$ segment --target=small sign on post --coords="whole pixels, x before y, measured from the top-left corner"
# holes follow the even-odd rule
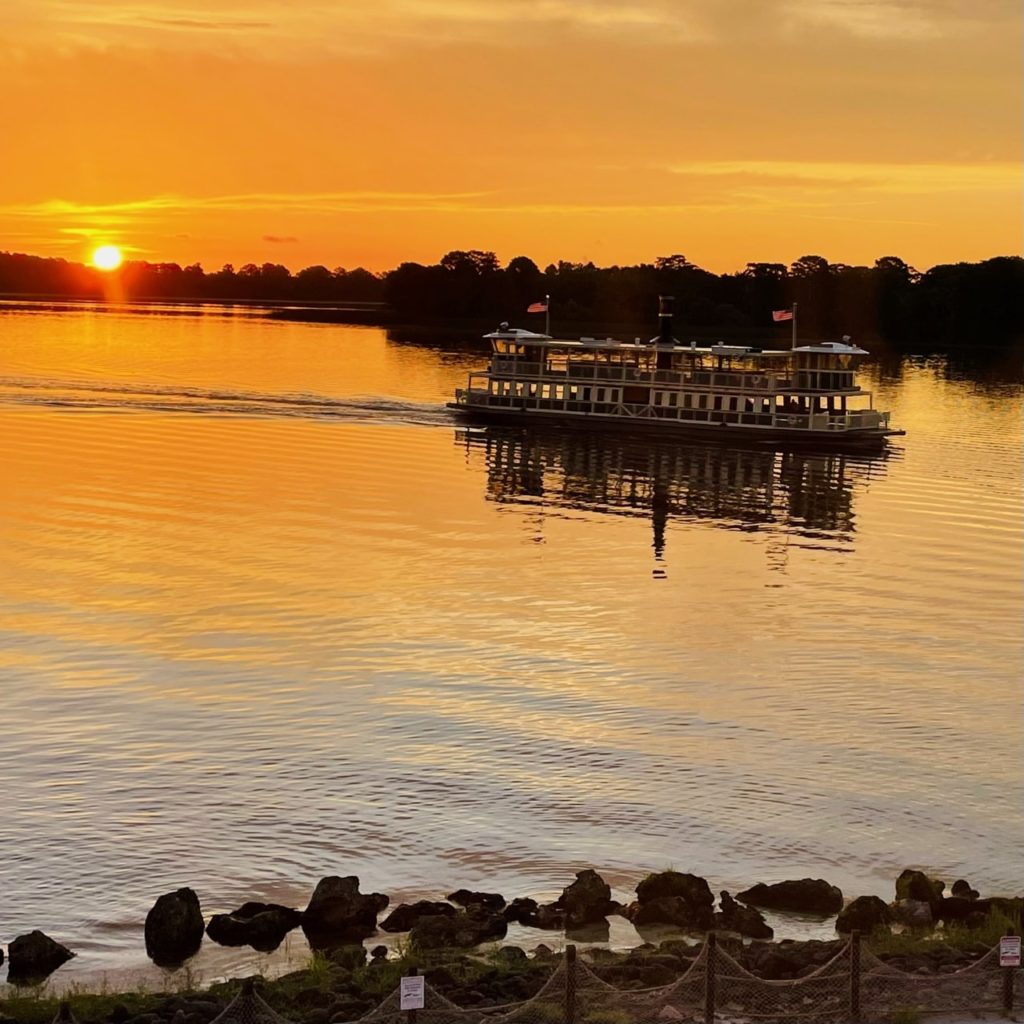
[[[400,978],[400,1011],[409,1011],[423,1009],[425,1004],[425,978],[421,975],[415,975]]]
[[[1020,936],[1008,935],[1000,938],[999,947],[999,953],[1000,967],[1009,968],[1019,968],[1021,964],[1021,945],[1022,941]]]

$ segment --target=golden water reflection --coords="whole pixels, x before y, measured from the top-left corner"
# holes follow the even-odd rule
[[[849,550],[856,528],[854,505],[856,488],[884,475],[888,452],[876,456],[734,448],[646,438],[625,438],[612,434],[590,434],[491,427],[463,432],[456,440],[486,464],[488,498],[502,504],[529,507],[550,506],[650,518],[656,557],[664,555],[667,523],[706,520],[722,528],[752,531],[778,526],[801,538],[829,540],[832,550]]]

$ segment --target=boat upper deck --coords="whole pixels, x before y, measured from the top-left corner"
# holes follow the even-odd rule
[[[503,354],[527,354],[527,348],[542,348],[549,351],[609,353],[654,353],[678,356],[731,358],[763,362],[788,361],[799,355],[816,354],[839,357],[862,357],[869,354],[866,350],[845,342],[825,342],[788,349],[764,349],[754,346],[717,343],[707,346],[699,346],[694,343],[684,344],[674,341],[670,345],[655,339],[648,341],[623,341],[609,337],[602,339],[587,337],[576,339],[564,339],[517,329],[506,329],[485,334],[483,338],[491,340],[495,352]]]

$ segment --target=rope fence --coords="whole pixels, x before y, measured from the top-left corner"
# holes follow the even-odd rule
[[[793,980],[767,980],[750,973],[720,946],[712,932],[685,973],[671,984],[653,988],[624,990],[603,981],[570,945],[541,989],[529,1001],[487,1008],[460,1008],[425,982],[423,1007],[416,1010],[401,1010],[399,989],[353,1024],[790,1024],[881,1024],[900,1012],[918,1014],[1013,1014],[1024,1009],[1024,969],[1000,967],[998,947],[963,969],[935,974],[906,973],[887,964],[862,945],[856,932],[829,962]],[[271,1009],[249,983],[213,1024],[290,1024]]]

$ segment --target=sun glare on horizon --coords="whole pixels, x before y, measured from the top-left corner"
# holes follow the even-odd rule
[[[107,271],[113,270],[118,268],[122,262],[123,257],[121,251],[117,246],[111,245],[104,245],[97,248],[92,255],[92,259],[93,265],[99,269]]]

